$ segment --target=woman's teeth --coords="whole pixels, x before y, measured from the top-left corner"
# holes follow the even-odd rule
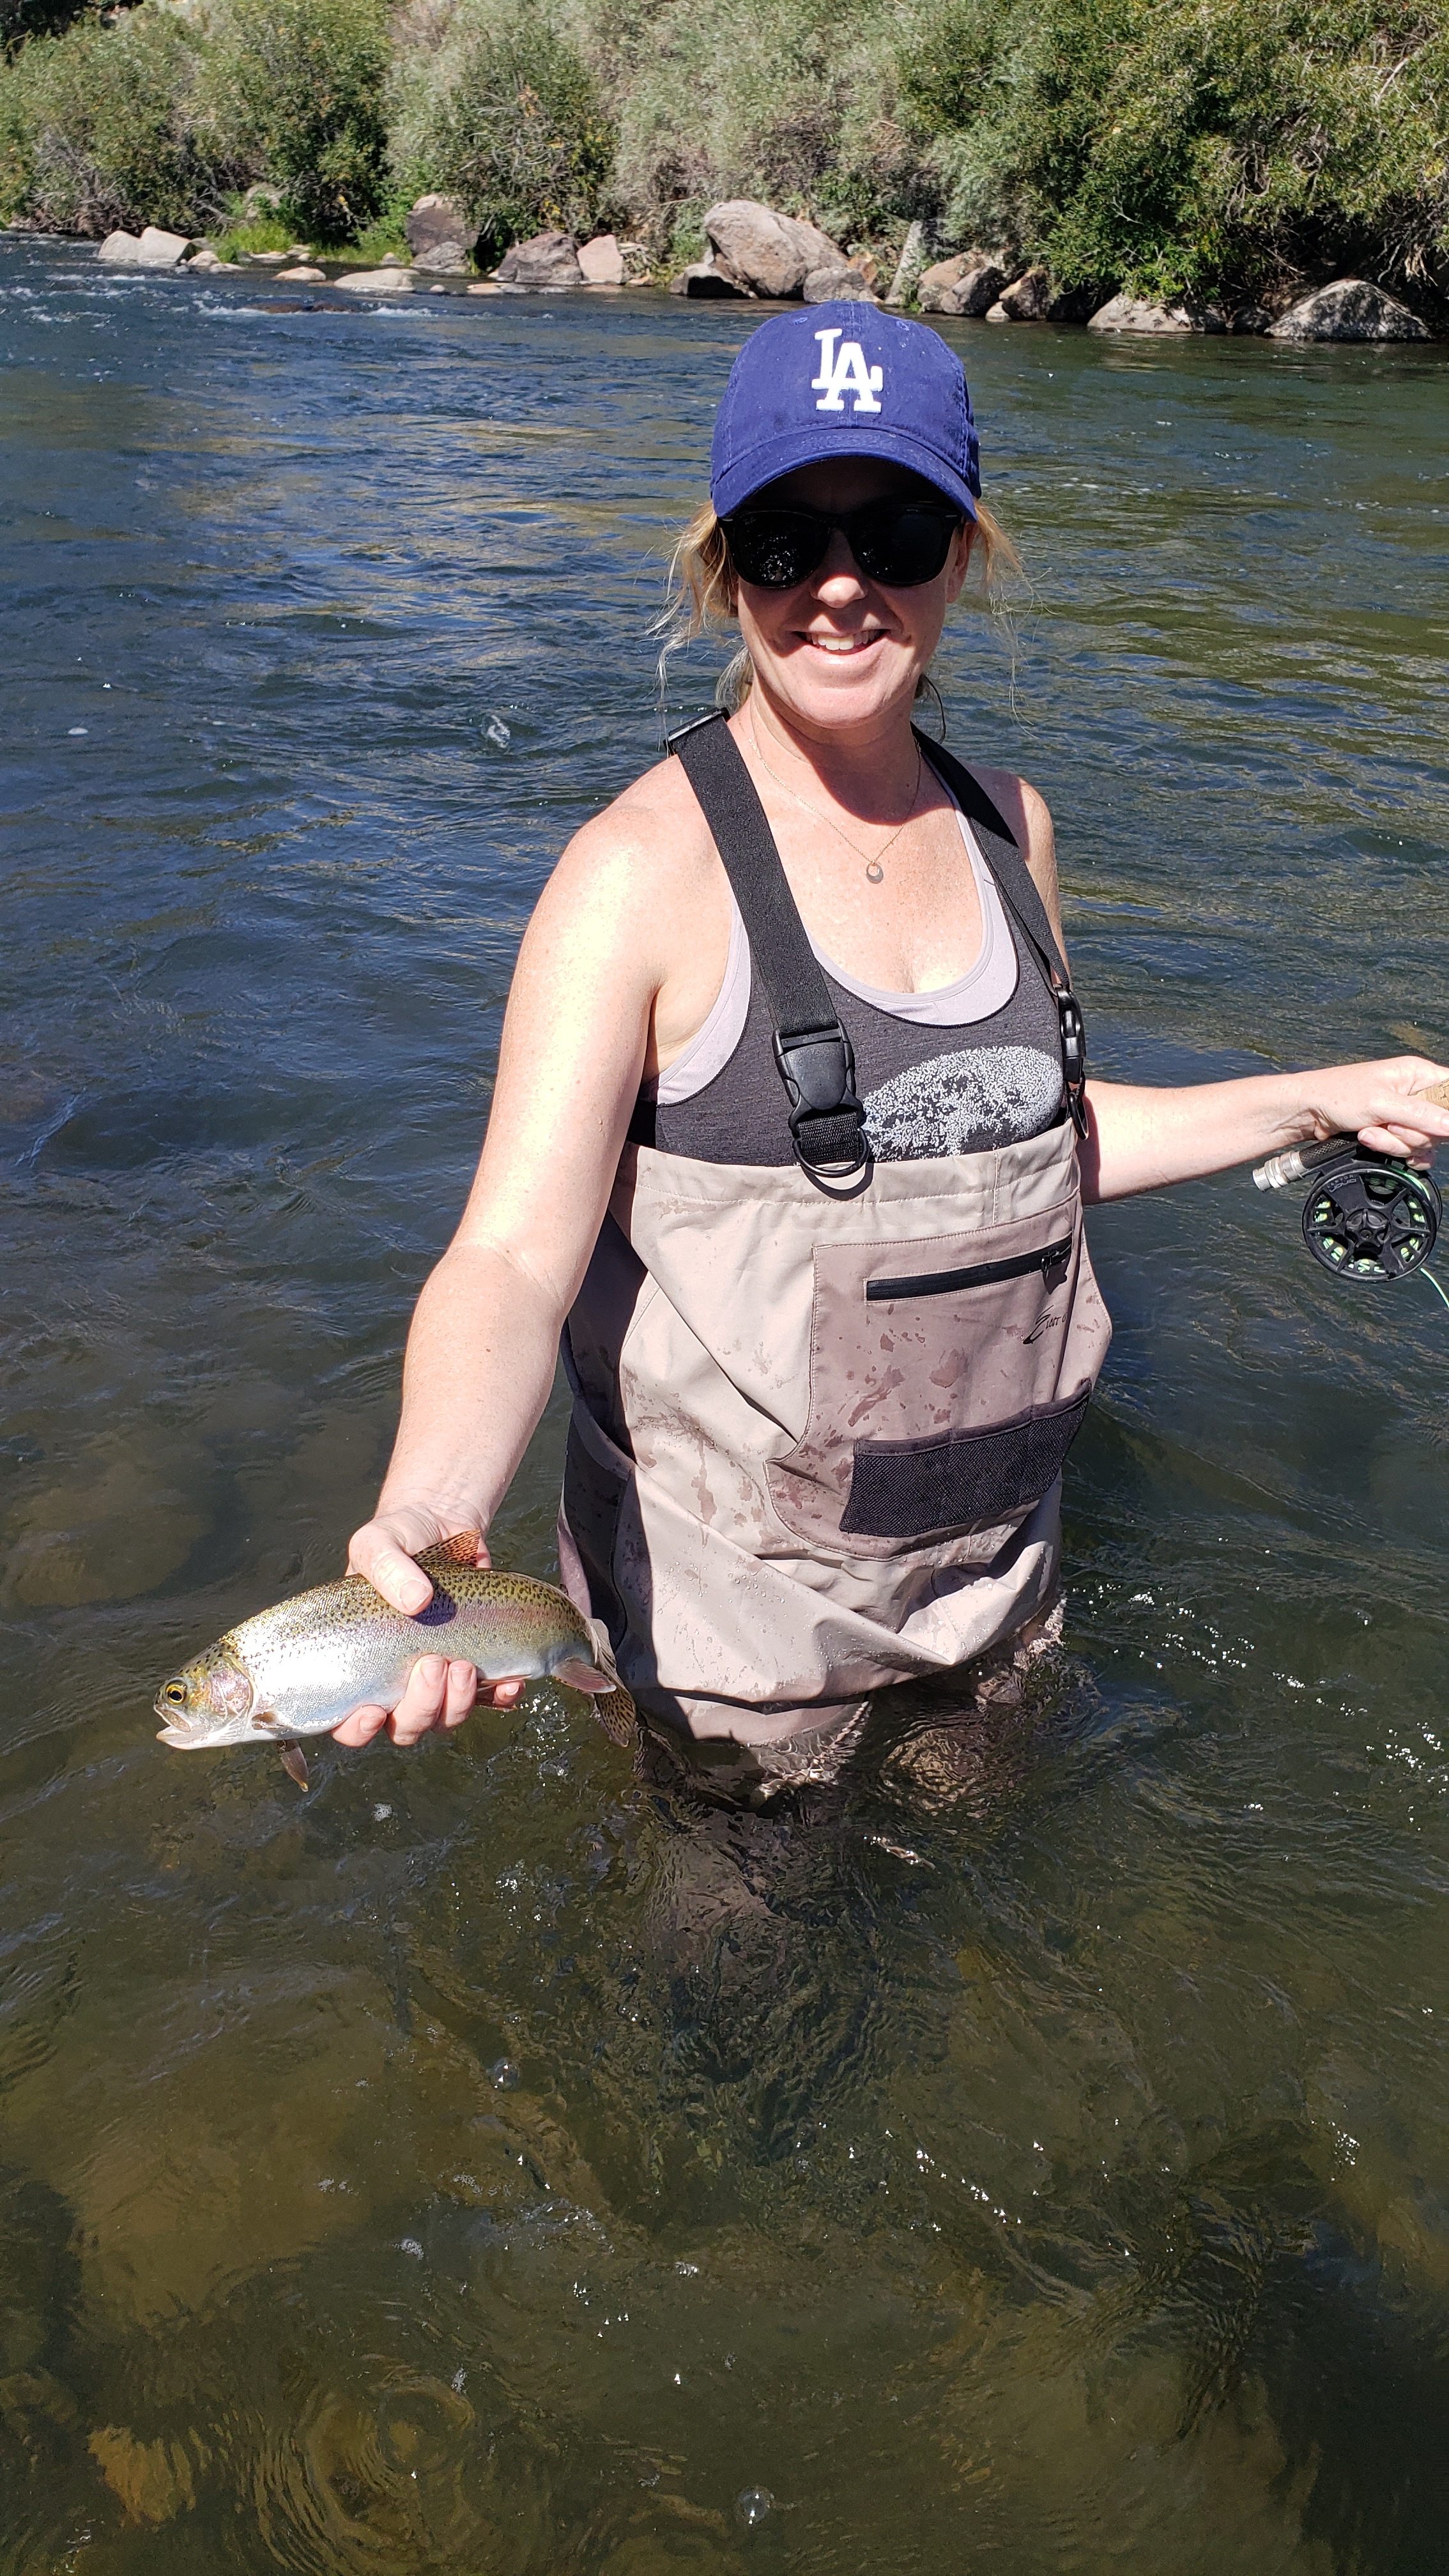
[[[806,638],[812,647],[830,654],[847,655],[866,649],[879,640],[882,630],[873,630],[854,636],[846,637],[812,634]]]

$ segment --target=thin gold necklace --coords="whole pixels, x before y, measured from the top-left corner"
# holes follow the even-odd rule
[[[880,862],[914,817],[923,775],[923,761],[919,746],[917,752],[917,770],[912,799],[906,816],[876,853],[868,856],[834,820],[802,796],[780,777],[763,753],[751,709],[750,730],[756,752],[767,772],[795,802],[834,831],[864,864],[865,875],[872,884],[883,882],[884,872]]]

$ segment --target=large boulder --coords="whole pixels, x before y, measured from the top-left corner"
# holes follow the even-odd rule
[[[500,283],[526,288],[577,287],[584,283],[575,237],[557,230],[547,230],[511,247],[494,273]]]
[[[261,181],[249,187],[242,201],[242,219],[248,223],[274,218],[280,213],[283,202],[283,191],[277,184]]]
[[[920,310],[974,318],[984,316],[1013,278],[1013,265],[1007,254],[973,248],[924,269],[918,281],[917,298]]]
[[[1422,321],[1408,308],[1368,281],[1345,277],[1305,296],[1272,325],[1268,336],[1294,341],[1353,341],[1426,340],[1432,336]]]
[[[626,275],[626,263],[623,251],[615,235],[610,233],[593,238],[578,249],[578,263],[585,282],[591,285],[623,286]]]
[[[715,269],[749,296],[788,300],[802,296],[806,277],[821,269],[838,271],[846,264],[837,245],[818,228],[797,218],[781,215],[757,201],[729,199],[707,210],[703,223]]]
[[[101,263],[121,265],[134,265],[139,262],[140,238],[124,229],[119,229],[106,236],[100,244],[97,256]]]
[[[405,233],[415,269],[449,275],[464,272],[470,267],[480,228],[467,214],[458,198],[432,193],[421,196],[412,206],[405,221]]]

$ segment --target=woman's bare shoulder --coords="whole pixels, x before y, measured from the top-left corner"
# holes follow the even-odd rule
[[[578,830],[562,853],[553,881],[566,887],[602,880],[615,885],[621,880],[643,894],[690,893],[715,861],[710,832],[679,761],[669,756],[648,769]]]

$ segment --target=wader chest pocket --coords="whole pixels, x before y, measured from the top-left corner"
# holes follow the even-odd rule
[[[861,1557],[895,1555],[949,1540],[952,1563],[989,1565],[1012,1530],[1055,1484],[1095,1375],[1107,1328],[1083,1248],[1078,1201],[1074,1191],[1026,1214],[937,1234],[817,1244],[814,1251],[810,1407],[803,1437],[768,1469],[772,1506],[788,1528],[813,1544]]]
[[[936,1532],[1003,1521],[1038,1502],[1056,1481],[1086,1411],[1089,1387],[1066,1402],[991,1429],[953,1431],[919,1440],[859,1443],[841,1532],[883,1538],[925,1538]]]

